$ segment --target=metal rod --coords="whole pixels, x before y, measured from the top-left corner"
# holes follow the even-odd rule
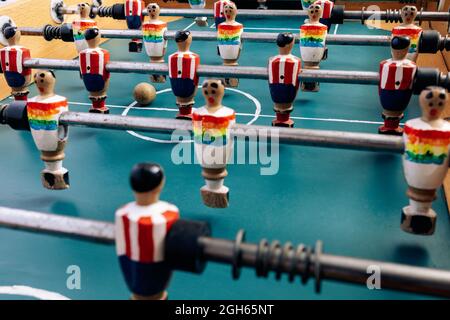
[[[269,142],[274,143],[274,139],[278,139],[279,143],[308,146],[382,152],[403,153],[404,149],[404,144],[401,137],[378,135],[380,134],[356,133],[340,131],[317,130],[294,128],[276,128],[265,126],[235,124],[231,129],[231,135],[239,139],[249,138],[250,139],[261,139],[270,140]],[[157,133],[171,133],[175,130],[192,131],[192,122],[172,119],[128,116],[95,114],[83,112],[66,112],[60,115],[60,123],[71,126],[77,126],[127,131],[127,130]]]
[[[307,17],[307,10],[264,10],[238,9],[238,19],[241,17],[265,18],[276,17]],[[399,17],[398,11],[364,11],[358,10],[354,11],[344,10],[344,19],[349,20],[357,20],[373,18],[376,20],[384,20],[392,18],[394,16]],[[213,17],[214,15],[212,9],[161,9],[161,16],[182,16],[188,18],[194,18],[200,16]],[[449,21],[449,12],[441,12],[425,11],[420,13],[420,19],[423,21]],[[144,10],[143,14],[148,15],[147,11]]]
[[[319,276],[315,280],[320,282],[320,278],[345,282],[357,283],[365,285],[369,275],[367,271],[369,267],[376,267],[380,272],[381,282],[381,288],[391,289],[446,297],[450,297],[450,272],[445,270],[411,266],[349,257],[312,252],[305,260],[299,259],[293,267],[296,275],[305,276]],[[115,227],[113,223],[97,221],[52,214],[0,207],[0,226],[34,232],[55,234],[68,237],[109,244],[113,245],[115,241]],[[242,242],[237,249],[234,241],[207,237],[202,237],[198,239],[203,249],[202,258],[208,261],[229,264],[233,264],[235,257],[235,250],[240,250],[240,266],[257,268],[258,248],[256,244]],[[292,268],[290,257],[279,258],[280,251],[271,250],[267,256],[267,270],[282,273],[290,273]]]
[[[338,45],[350,45],[373,46],[389,46],[390,44],[391,37],[378,35],[374,36],[370,35],[341,35],[329,34],[326,39],[327,44]],[[132,39],[142,37],[142,31],[138,30],[126,30],[102,29],[101,34],[103,38],[114,39]],[[270,43],[275,43],[278,33],[243,32],[242,39],[247,42]],[[210,31],[191,31],[194,40],[209,41],[217,41],[217,33]],[[19,29],[23,35],[28,36],[44,36],[43,28],[23,27]],[[163,37],[167,40],[174,40],[176,31],[166,31]],[[295,42],[299,43],[299,36],[295,35],[296,37]]]
[[[333,83],[340,83],[363,84],[377,85],[379,81],[379,72],[359,71],[319,70],[303,69],[299,75],[299,81],[313,81]],[[266,67],[227,66],[201,65],[198,68],[198,75],[206,77],[231,77],[253,79],[268,79],[268,72]],[[111,72],[124,73],[153,74],[168,74],[168,65],[165,63],[125,62],[117,62],[111,61],[106,65],[106,69]],[[29,68],[38,69],[73,70],[79,70],[79,62],[76,60],[64,60],[35,58],[24,61],[24,66]]]
[[[317,268],[319,268],[319,277],[316,281],[324,279],[355,283],[365,285],[371,273],[367,273],[370,267],[375,268],[380,272],[380,280],[381,288],[426,294],[439,296],[450,297],[450,271],[369,260],[312,252],[310,256],[298,257],[294,269],[296,275],[305,276],[317,276]],[[237,249],[234,241],[203,237],[198,240],[203,248],[203,255],[205,260],[229,264],[235,263],[236,250],[240,250],[240,266],[255,268],[258,264],[258,245],[249,243],[241,243]],[[283,247],[282,245],[275,249],[271,249],[266,255],[267,270],[275,272],[288,274],[292,273],[292,256],[285,255],[280,258],[281,251]]]
[[[115,232],[113,224],[106,222],[84,219],[52,214],[42,213],[24,210],[0,207],[0,226],[37,232],[55,234],[82,239],[95,242],[114,243],[115,239]]]

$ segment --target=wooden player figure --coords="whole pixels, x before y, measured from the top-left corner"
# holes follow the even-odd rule
[[[225,22],[226,18],[225,19],[224,9],[225,5],[230,3],[233,1],[227,0],[219,0],[214,3],[214,9],[213,7],[214,12],[215,28],[218,29],[218,26],[223,22]]]
[[[321,23],[320,20],[322,16],[323,10],[320,4],[311,4],[307,10],[309,19],[300,27],[300,48],[301,58],[303,62],[303,67],[306,69],[319,69],[319,65],[326,53],[326,46],[327,26]],[[315,82],[302,82],[302,90],[315,92],[319,90],[319,83]]]
[[[434,233],[436,222],[436,214],[430,206],[436,197],[436,190],[441,187],[448,170],[449,164],[450,126],[449,122],[443,119],[443,112],[448,101],[446,89],[438,87],[427,87],[420,95],[419,100],[422,111],[422,117],[406,121],[404,133],[405,149],[403,160],[404,173],[408,186],[409,206],[404,207],[402,211],[401,228],[406,232],[423,235],[430,235]]]
[[[402,135],[403,130],[399,125],[400,121],[403,117],[403,112],[407,107],[413,92],[412,88],[417,68],[416,64],[406,58],[410,45],[410,41],[408,37],[394,37],[391,41],[391,47],[392,59],[385,60],[380,63],[380,76],[379,91],[380,101],[383,108],[383,113],[384,125],[380,126],[378,130],[380,134]]]
[[[407,57],[410,61],[416,62],[418,55],[418,44],[423,30],[420,26],[416,26],[414,22],[418,12],[416,7],[407,5],[401,9],[401,13],[402,23],[392,29],[392,37],[397,36],[405,36],[410,38],[411,43]]]
[[[143,10],[145,7],[144,1],[140,0],[125,0],[125,16],[128,28],[131,30],[139,30],[141,29],[144,16],[143,15]],[[142,51],[142,39],[136,38],[129,42],[129,52],[134,52],[138,53]]]
[[[333,2],[329,0],[318,0],[313,3],[321,6],[323,11],[321,19],[319,21],[323,24],[327,26],[327,30],[329,31],[331,26],[331,19],[332,13],[334,6],[334,2]]]
[[[192,120],[192,109],[195,103],[194,99],[197,89],[199,79],[197,71],[200,62],[200,58],[197,54],[190,51],[190,47],[192,42],[192,36],[190,31],[178,31],[175,36],[175,40],[178,48],[178,51],[169,56],[168,62],[169,72],[169,77],[173,93],[176,97],[176,103],[179,109],[176,119]]]
[[[219,24],[217,31],[218,43],[218,52],[223,61],[223,65],[228,66],[234,66],[238,65],[238,61],[242,47],[241,37],[243,30],[243,25],[235,21],[237,13],[237,7],[233,2],[229,2],[224,5],[225,22]],[[225,78],[225,84],[230,87],[237,87],[239,82],[237,78]]]
[[[108,51],[99,47],[101,36],[99,29],[95,28],[86,30],[85,34],[85,38],[89,48],[84,50],[79,54],[80,68],[83,81],[86,88],[90,94],[89,98],[92,102],[92,107],[88,112],[95,113],[101,113],[105,114],[109,113],[109,109],[105,106],[110,79],[110,74],[105,67],[110,60],[110,55]]]
[[[293,127],[294,123],[289,117],[289,116],[293,109],[293,104],[296,97],[299,86],[298,76],[301,70],[301,60],[297,57],[291,54],[296,39],[292,33],[280,33],[277,37],[277,43],[279,50],[279,55],[270,58],[268,66],[269,78],[269,87],[272,99],[274,103],[274,110],[276,113],[276,119],[272,121],[272,126]]]
[[[308,10],[309,6],[315,2],[314,0],[301,0],[303,10]]]
[[[48,189],[61,190],[69,188],[69,171],[61,165],[65,157],[64,150],[68,137],[68,127],[59,123],[59,118],[62,113],[69,111],[67,99],[54,93],[55,82],[56,80],[53,71],[40,71],[33,76],[39,93],[40,94],[28,100],[27,107],[27,112],[31,133],[34,141],[41,154],[41,158],[45,164],[45,168],[41,173],[41,180],[44,187]]]
[[[145,22],[142,27],[143,37],[145,49],[147,54],[150,58],[150,62],[155,63],[164,63],[164,57],[166,52],[167,46],[167,40],[164,39],[164,35],[167,30],[167,23],[159,19],[160,11],[160,6],[156,3],[150,3],[147,7],[149,21]],[[163,75],[151,75],[150,78],[152,82],[160,83],[164,83],[167,78]]]
[[[28,87],[32,78],[32,70],[23,66],[24,61],[31,58],[30,50],[20,45],[21,34],[17,27],[10,25],[5,23],[1,31],[9,46],[0,49],[0,65],[5,77],[6,82],[11,89],[11,93],[15,100],[19,100],[26,101],[29,93]]]
[[[88,46],[85,40],[84,35],[85,31],[88,29],[97,27],[97,23],[93,20],[89,18],[89,15],[91,10],[91,6],[87,3],[78,4],[79,14],[79,19],[74,20],[72,23],[73,36],[74,40],[78,53],[88,48]]]
[[[150,163],[141,163],[133,167],[130,177],[130,182],[136,200],[127,204],[117,210],[115,215],[116,237],[116,250],[125,280],[134,300],[167,300],[167,294],[166,289],[173,273],[165,261],[164,253],[166,236],[172,226],[179,218],[179,211],[177,207],[159,199],[164,186],[165,179],[163,170],[159,165]]]
[[[196,157],[202,168],[202,175],[206,183],[201,189],[202,198],[205,205],[214,208],[224,208],[228,207],[229,199],[229,191],[228,187],[224,186],[224,179],[227,175],[226,165],[231,155],[233,144],[233,140],[230,134],[230,128],[235,122],[235,113],[233,109],[223,106],[222,101],[224,94],[225,87],[221,80],[205,80],[202,86],[202,92],[206,101],[206,105],[194,111],[193,118],[194,145]]]
[[[188,0],[189,4],[192,9],[201,9],[205,8],[206,2],[205,0]],[[208,26],[207,17],[196,17],[195,20],[196,24],[199,26],[203,27]]]

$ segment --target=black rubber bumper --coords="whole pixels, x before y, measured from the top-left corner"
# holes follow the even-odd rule
[[[203,248],[199,242],[199,237],[209,237],[211,234],[211,229],[208,223],[188,220],[178,220],[171,228],[166,238],[165,247],[165,260],[172,269],[196,273],[202,273],[206,265],[206,261],[203,258]]]
[[[14,101],[7,105],[0,106],[0,124],[5,124],[9,125],[12,129],[18,130],[29,131],[30,129],[27,114],[27,101]]]

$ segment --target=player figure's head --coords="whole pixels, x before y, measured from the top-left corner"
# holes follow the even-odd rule
[[[53,71],[51,70],[39,70],[41,71],[35,73],[34,78],[34,80],[40,96],[52,96],[55,94],[54,91],[56,81],[56,77]]]
[[[6,40],[10,46],[14,45],[18,45],[20,41],[21,37],[21,33],[17,27],[10,24],[5,24],[2,29],[1,31],[3,34]]]
[[[130,183],[131,187],[134,192],[137,204],[143,206],[152,204],[158,201],[161,193],[164,186],[165,181],[164,172],[161,166],[157,164],[153,163],[139,163],[134,166],[131,171],[130,176]]]
[[[81,19],[87,19],[89,16],[91,9],[91,5],[88,3],[81,3],[79,4],[78,5],[78,11]]]
[[[192,41],[192,36],[190,31],[186,30],[181,30],[183,31],[177,31],[175,35],[175,41],[177,45],[179,51],[189,51]]]
[[[223,10],[226,21],[234,21],[237,15],[237,7],[235,3],[230,1],[225,4]]]
[[[391,43],[391,50],[392,58],[395,60],[401,60],[405,59],[408,53],[410,45],[410,38],[408,37],[400,36],[396,36],[392,38]]]
[[[308,8],[308,13],[309,23],[315,23],[319,22],[320,18],[321,18],[323,13],[323,9],[320,4],[316,4],[312,3]]]
[[[292,50],[295,42],[295,37],[293,33],[287,32],[283,33],[279,33],[276,40],[277,45],[279,49],[280,54],[287,54],[291,53]]]
[[[214,109],[222,106],[222,100],[224,95],[225,89],[224,83],[218,79],[208,79],[203,82],[202,87],[202,93],[205,99],[206,103],[206,107]]]
[[[401,9],[401,13],[400,13],[402,20],[403,24],[413,24],[418,13],[417,9],[415,6],[407,5]]]
[[[160,14],[160,6],[156,3],[150,3],[147,7],[148,17],[149,15],[150,20],[155,20],[159,18]]]
[[[422,112],[422,119],[426,121],[430,121],[437,120],[441,118],[444,110],[448,101],[448,97],[446,89],[441,87],[433,86],[429,86],[421,92],[419,97],[419,101]]]
[[[90,28],[86,30],[84,34],[85,35],[85,39],[90,49],[95,48],[96,48],[100,45],[101,39],[101,34],[99,29],[97,28]]]

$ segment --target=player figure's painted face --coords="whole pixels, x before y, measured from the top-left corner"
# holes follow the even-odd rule
[[[419,100],[422,111],[422,115],[424,119],[431,120],[436,120],[441,118],[443,112],[446,106],[448,100],[448,96],[446,90],[441,87],[432,86],[434,87],[428,87],[422,91],[419,97]]]
[[[408,24],[412,24],[414,21],[417,15],[417,8],[414,6],[407,6],[409,5],[405,6],[401,9],[401,16],[403,23]]]
[[[224,7],[224,15],[227,21],[231,21],[235,20],[237,13],[237,8],[235,4],[233,3],[227,3]]]
[[[224,95],[224,92],[225,88],[221,80],[211,79],[204,81],[202,87],[202,93],[206,101],[206,104],[207,108],[210,107],[215,107],[220,106]]]
[[[43,70],[38,72],[34,74],[34,79],[36,86],[41,94],[47,94],[53,92],[56,80],[54,75],[52,71],[47,70]]]
[[[90,10],[90,5],[87,3],[80,3],[82,4],[78,4],[78,8],[80,16],[83,18],[87,18],[89,16]]]
[[[155,20],[153,19],[158,19],[160,15],[160,8],[158,4],[156,3],[150,3],[147,7],[148,14],[150,18],[150,19]]]
[[[322,7],[318,4],[313,4],[308,7],[308,16],[311,23],[314,23],[319,21],[322,16],[323,12],[323,11]]]

